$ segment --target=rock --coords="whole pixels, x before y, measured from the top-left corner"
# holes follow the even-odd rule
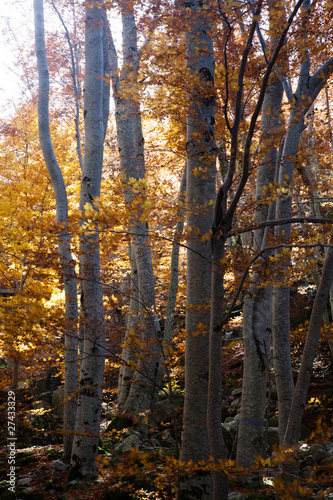
[[[150,421],[151,425],[156,428],[163,431],[166,427],[166,423],[172,429],[175,423],[179,427],[181,426],[183,411],[183,406],[184,402],[182,393],[180,398],[178,393],[174,393],[172,401],[166,398],[159,401],[155,404],[151,414]]]
[[[53,392],[58,388],[61,383],[61,377],[58,373],[58,367],[52,367],[48,370],[42,371],[35,379],[32,387],[34,396],[37,397],[42,394],[49,391]]]
[[[252,489],[260,488],[262,486],[262,482],[261,478],[255,475],[251,475],[246,478],[246,483],[249,488]]]
[[[224,387],[222,390],[222,399],[225,399],[229,397],[232,393],[232,389],[229,387]]]
[[[150,440],[150,445],[155,448],[160,448],[161,446],[160,442],[156,438],[152,437]]]
[[[233,390],[231,394],[231,396],[238,397],[242,395],[242,388],[237,388]]]
[[[132,448],[134,448],[138,447],[142,444],[140,439],[139,438],[136,434],[131,434],[131,435],[127,437],[122,441],[115,447],[115,452],[118,453],[124,453],[128,451]]]
[[[238,422],[234,420],[222,424],[222,429],[224,441],[229,452],[229,456],[231,456],[231,458],[234,458],[233,454],[233,450],[234,452],[236,448],[234,445],[237,434],[238,426]]]
[[[48,391],[43,393],[42,393],[38,395],[38,401],[44,401],[51,404],[52,400],[52,392]]]
[[[68,469],[69,467],[69,465],[65,463],[61,460],[55,460],[51,462],[51,468],[58,471],[63,471]]]
[[[33,409],[38,409],[47,410],[51,408],[51,405],[47,402],[43,400],[41,400],[33,403]]]
[[[299,453],[302,458],[305,458],[309,453],[310,447],[311,446],[306,443],[303,443],[299,448]]]
[[[77,479],[78,480],[73,480],[69,482],[68,481],[68,486],[73,489],[88,489],[88,485],[87,485],[86,481]]]
[[[112,406],[104,402],[102,402],[102,415],[109,421],[113,419],[115,417],[116,413],[116,409],[112,407]]]
[[[59,428],[58,420],[51,410],[38,409],[28,410],[26,416],[27,420],[31,423],[32,431],[32,435],[31,439],[33,445],[44,445],[52,443],[57,443],[62,442],[62,438],[61,434],[56,432]]]
[[[320,465],[328,468],[332,468],[333,470],[333,456],[329,456],[320,461]]]
[[[312,455],[308,455],[303,459],[301,463],[303,467],[308,467],[312,466],[316,464],[316,462],[313,456]]]
[[[236,398],[236,399],[232,401],[230,406],[232,406],[230,407],[234,409],[237,408],[239,405],[240,407],[241,400],[240,402],[240,398]]]
[[[228,495],[228,500],[241,500],[245,499],[244,495],[242,493],[238,492],[230,492]]]
[[[314,446],[310,446],[309,455],[311,455],[315,461],[316,464],[320,464],[324,459],[330,456],[323,445],[312,445]]]
[[[54,392],[52,396],[52,404],[53,410],[56,415],[62,419],[63,419],[64,413],[64,387],[58,387]]]
[[[18,479],[17,484],[21,486],[29,484],[32,482],[32,478],[30,477],[23,477],[25,478]]]
[[[326,449],[330,455],[333,455],[333,442],[328,442],[326,443],[325,444]]]

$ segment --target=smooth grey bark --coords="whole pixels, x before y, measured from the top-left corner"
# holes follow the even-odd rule
[[[216,464],[220,461],[228,458],[228,450],[225,444],[222,431],[221,419],[222,411],[222,335],[224,292],[223,270],[221,268],[220,263],[225,257],[225,241],[222,235],[214,234],[212,241],[212,272],[211,295],[211,308],[209,338],[209,372],[208,393],[207,414],[208,432],[210,448],[210,452],[213,457]],[[222,471],[218,470],[213,472],[213,500],[224,500],[228,498],[228,477]]]
[[[187,163],[187,200],[188,208],[187,225],[189,233],[187,257],[187,290],[185,327],[186,331],[185,366],[185,393],[183,427],[180,459],[186,462],[191,460],[195,462],[208,459],[209,453],[207,422],[207,401],[208,383],[209,343],[211,276],[211,241],[202,241],[202,236],[210,230],[213,216],[210,203],[215,199],[215,182],[216,170],[214,140],[215,100],[213,83],[215,63],[212,38],[210,34],[210,20],[200,1],[192,1],[186,13],[186,65],[189,73],[188,92],[187,139],[186,143]],[[211,478],[208,473],[181,478],[179,498],[211,499]]]
[[[167,375],[167,382],[170,400],[172,400],[172,386],[168,370],[167,362],[170,358],[170,349],[173,335],[174,319],[179,280],[179,245],[181,237],[183,233],[184,225],[184,209],[186,182],[186,165],[181,180],[178,201],[180,207],[175,230],[174,241],[172,245],[170,268],[170,279],[167,302],[165,312],[165,320],[162,345],[162,358],[158,368],[158,373],[156,379],[157,387],[160,387],[164,376]]]
[[[244,147],[242,174],[235,193],[228,207],[226,201],[232,184],[236,169],[239,137],[239,128],[241,120],[243,105],[243,96],[244,76],[248,58],[252,45],[253,37],[258,25],[258,18],[261,12],[262,1],[259,0],[256,6],[246,45],[243,52],[238,75],[238,86],[235,103],[234,122],[231,128],[226,114],[227,123],[231,136],[231,151],[229,168],[223,185],[219,190],[216,201],[213,234],[217,231],[221,231],[226,239],[231,231],[234,215],[250,174],[251,154],[252,141],[257,121],[264,99],[270,79],[280,53],[285,43],[286,35],[303,1],[299,0],[290,15],[277,41],[271,57],[267,63],[267,68],[263,77],[257,102],[251,118]],[[257,357],[264,372],[267,356],[267,331],[261,331],[262,338],[255,338],[253,343],[249,343],[249,348],[255,349],[253,356]],[[249,324],[259,324],[260,317],[267,312],[264,307],[265,301],[259,300],[260,308],[251,308],[243,314],[248,318]],[[262,427],[263,421],[246,421],[245,405],[243,402],[243,425],[257,425]],[[244,462],[253,460],[244,453]],[[248,432],[243,434],[246,438],[251,439],[252,435]],[[258,293],[262,293],[259,288]],[[247,304],[245,301],[245,309]]]
[[[76,408],[78,361],[77,356],[77,321],[78,317],[77,298],[77,283],[75,271],[75,263],[72,257],[70,237],[68,230],[68,206],[66,189],[62,172],[57,161],[52,144],[49,122],[49,76],[44,33],[44,11],[43,0],[34,0],[35,32],[35,41],[39,84],[38,105],[38,118],[39,136],[44,159],[52,182],[56,203],[56,220],[59,227],[58,238],[58,250],[63,274],[65,294],[66,319],[65,342],[65,393],[64,398],[66,402],[64,409],[64,459],[70,459],[74,434]]]
[[[272,318],[272,286],[265,286],[265,278],[261,275],[260,266],[265,266],[271,252],[265,251],[254,270],[249,291],[244,297],[243,316],[244,362],[241,409],[237,448],[237,466],[250,467],[256,456],[264,455],[265,440],[264,440],[268,387],[268,369],[271,346]],[[274,66],[272,78],[272,82],[266,87],[261,116],[260,164],[257,171],[255,222],[260,223],[270,219],[272,208],[268,203],[261,200],[269,195],[269,186],[273,184],[276,174],[281,122],[280,116],[283,94],[283,84],[278,75],[278,67]],[[261,228],[253,231],[253,253],[261,252],[268,244],[268,228]],[[269,5],[269,19],[271,30],[276,32],[274,9],[282,8],[278,1]],[[257,28],[264,53],[267,61],[266,51],[267,47],[258,27]],[[275,45],[277,41],[277,34],[271,34],[271,46]]]
[[[297,152],[300,137],[304,127],[304,119],[306,113],[324,86],[333,69],[333,57],[319,68],[314,75],[310,77],[310,57],[309,50],[304,50],[303,61],[300,67],[297,88],[294,94],[294,102],[290,113],[283,151],[279,174],[279,186],[286,191],[281,194],[277,201],[276,208],[276,220],[290,218],[292,214],[292,194],[294,174],[296,166]],[[279,435],[282,443],[289,414],[293,393],[293,386],[290,355],[290,317],[289,313],[290,291],[289,286],[279,286],[274,288],[273,315],[273,357],[279,404]],[[282,242],[287,240],[291,235],[291,224],[276,226],[275,235],[279,236]],[[309,1],[306,0],[303,5],[306,10],[309,6]],[[288,266],[289,258],[283,262],[284,266]],[[306,40],[306,23],[303,36]]]
[[[80,203],[80,210],[82,211],[80,247],[80,275],[82,286],[82,304],[84,327],[84,351],[80,371],[79,395],[75,433],[71,463],[73,467],[78,468],[83,476],[88,476],[96,472],[97,466],[95,459],[98,452],[99,431],[101,414],[102,388],[104,373],[105,347],[105,334],[103,300],[100,272],[100,257],[98,228],[96,223],[87,221],[85,214],[92,207],[96,209],[95,201],[100,195],[101,180],[103,161],[103,148],[105,132],[104,81],[103,35],[105,22],[102,0],[95,1],[90,0],[86,3],[85,58],[85,84],[84,105],[85,127],[85,150],[81,184]]]
[[[314,360],[318,345],[321,327],[323,319],[323,315],[329,295],[333,278],[333,228],[332,226],[329,244],[330,243],[325,259],[320,282],[312,309],[307,336],[303,352],[302,359],[293,398],[290,413],[283,444],[289,447],[297,444],[299,437],[301,424],[307,399],[307,394]]]
[[[138,284],[137,277],[137,269],[135,257],[130,244],[129,251],[131,270],[130,301],[128,314],[126,320],[126,329],[124,339],[124,347],[122,351],[121,360],[122,364],[120,368],[118,380],[118,390],[117,407],[119,412],[122,413],[129,393],[133,377],[135,372],[134,368],[137,357],[132,337],[136,335],[138,318],[139,306]]]
[[[328,91],[328,87],[325,87],[325,95],[326,101],[327,115],[329,132],[330,144],[332,152],[333,152],[333,140],[332,125],[331,120],[330,103]],[[333,283],[330,292],[330,308],[332,317],[333,317]],[[333,356],[333,342],[329,338],[328,342],[331,353]],[[317,208],[319,211],[319,204],[317,200]],[[327,324],[329,323],[327,320]]]
[[[264,454],[264,437],[267,402],[268,376],[268,368],[271,345],[272,317],[272,286],[266,286],[258,266],[253,275],[249,292],[244,296],[243,318],[244,362],[241,409],[237,449],[237,466],[250,467],[256,456]],[[257,207],[255,211],[255,222],[260,223],[269,219],[269,204],[261,203],[261,199],[266,196],[264,189],[274,182],[279,140],[280,115],[283,93],[283,88],[281,80],[277,79],[267,87],[263,104],[261,126],[261,162],[258,168],[256,188],[256,195]],[[267,228],[254,230],[253,239],[253,252],[261,252],[268,244],[268,233]],[[265,266],[265,262],[269,257],[269,252],[264,252],[260,261],[260,266]]]
[[[166,351],[172,339],[173,333],[175,308],[179,281],[178,279],[179,275],[179,244],[184,228],[184,207],[186,184],[186,177],[187,173],[185,168],[182,177],[179,192],[178,201],[181,207],[178,213],[178,219],[175,230],[174,242],[172,246],[171,260],[170,269],[171,267],[171,272],[168,297],[165,313],[165,322],[163,338],[163,342],[164,358],[167,359],[168,355]]]
[[[144,147],[144,141],[141,122],[140,103],[137,88],[137,80],[140,57],[137,45],[137,32],[134,14],[132,5],[122,2],[121,7],[123,30],[122,40],[123,44],[123,67],[120,74],[118,70],[118,58],[113,42],[111,33],[109,33],[109,58],[110,62],[118,142],[121,170],[125,177],[124,194],[124,199],[130,213],[130,227],[131,245],[137,270],[138,294],[138,317],[129,321],[136,321],[137,335],[141,343],[142,347],[137,360],[134,376],[125,402],[122,411],[142,421],[141,429],[145,431],[146,427],[143,423],[142,416],[147,414],[151,409],[156,391],[156,379],[161,353],[160,323],[156,313],[155,296],[155,285],[148,231],[148,221],[144,220],[143,211],[143,201],[137,198],[137,189],[141,190],[142,198],[145,199],[144,186],[145,170]],[[125,394],[118,394],[119,401],[125,401]],[[122,388],[127,391],[129,386],[122,384]],[[123,352],[123,358],[127,357],[129,353]]]

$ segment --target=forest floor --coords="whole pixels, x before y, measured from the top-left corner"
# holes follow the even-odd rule
[[[57,463],[61,464],[62,448],[61,444],[51,444],[43,446],[32,446],[22,449],[17,443],[15,460],[16,470],[16,494],[11,494],[8,490],[8,450],[3,445],[0,449],[0,500],[16,499],[29,500],[45,499],[52,500],[117,500],[123,500],[136,498],[154,500],[172,500],[176,498],[175,487],[177,483],[177,462],[172,458],[173,452],[165,448],[160,450],[156,446],[146,449],[126,452],[114,455],[114,448],[107,449],[113,436],[103,439],[100,459],[100,478],[87,484],[79,480],[68,482],[68,470],[57,470]],[[292,470],[292,479],[289,493],[279,498],[333,498],[333,462],[328,467],[324,467],[301,456],[299,451],[290,452],[286,455],[276,451],[275,455],[276,459],[270,462],[258,461],[256,469],[249,471],[237,471],[231,462],[227,466],[230,476],[230,491],[243,493],[244,498],[261,499],[275,498],[275,492],[281,483],[281,477]],[[333,440],[332,430],[333,414],[333,371],[332,358],[326,344],[322,342],[315,363],[304,420],[307,431],[305,442],[312,446],[316,443],[326,443]],[[241,384],[242,364],[242,351],[240,345],[234,344],[230,349],[226,359],[228,378],[224,383],[237,387]],[[297,370],[298,346],[295,344],[295,369]],[[130,488],[132,496],[124,491],[124,485]]]

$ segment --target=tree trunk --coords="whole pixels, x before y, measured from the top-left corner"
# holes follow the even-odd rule
[[[274,286],[273,315],[273,358],[275,378],[277,388],[279,416],[279,435],[280,443],[283,442],[284,434],[289,414],[294,388],[291,362],[290,345],[290,286]],[[279,174],[279,185],[286,188],[288,193],[286,197],[279,197],[276,206],[276,219],[291,218],[291,206],[292,198],[291,194],[298,144],[304,123],[304,114],[299,109],[295,108],[291,112],[283,150],[283,158]],[[291,225],[276,226],[275,230],[275,235],[280,237],[281,241],[287,241],[291,234]],[[284,270],[290,264],[290,258],[284,259],[282,266]]]
[[[222,410],[222,333],[224,290],[223,270],[220,263],[225,257],[225,243],[223,235],[214,235],[212,241],[212,275],[211,298],[211,310],[209,340],[209,373],[208,396],[207,416],[210,451],[216,465],[220,460],[228,459],[228,451],[224,441],[221,422]],[[228,498],[228,476],[218,470],[213,472],[213,500],[223,500]]]
[[[187,201],[189,209],[187,223],[189,233],[187,257],[186,345],[185,354],[185,395],[183,428],[181,450],[181,460],[186,461],[192,460],[196,462],[208,459],[209,453],[207,419],[208,366],[209,361],[208,350],[210,319],[209,307],[211,290],[211,242],[201,237],[211,230],[212,220],[211,202],[215,199],[215,183],[216,169],[214,143],[215,101],[213,84],[215,63],[212,38],[210,32],[211,27],[207,14],[200,1],[192,1],[187,9],[186,26],[186,63],[189,73],[188,89],[189,95],[189,104],[187,122]],[[211,499],[211,478],[209,474],[202,473],[181,479],[179,498]]]
[[[182,176],[178,199],[178,203],[180,203],[181,207],[178,214],[178,218],[175,231],[174,241],[172,247],[170,269],[170,281],[167,302],[165,312],[165,321],[162,346],[162,359],[160,363],[156,383],[159,388],[165,374],[168,374],[169,396],[172,400],[172,389],[170,379],[168,372],[167,362],[170,357],[170,346],[172,351],[172,346],[171,346],[173,334],[174,320],[179,278],[179,244],[184,228],[184,209],[183,205],[185,200],[186,178],[186,166]]]
[[[138,355],[133,380],[129,389],[124,384],[122,389],[128,391],[126,401],[123,406],[123,411],[142,421],[139,425],[142,431],[146,431],[145,419],[141,415],[147,415],[151,408],[157,388],[156,381],[161,352],[160,324],[156,313],[155,296],[155,282],[148,233],[148,224],[143,215],[145,196],[144,180],[145,176],[144,141],[142,131],[137,79],[139,64],[139,55],[137,47],[137,33],[133,5],[123,2],[121,6],[123,30],[123,66],[120,77],[118,73],[118,61],[111,34],[109,34],[109,54],[115,109],[117,132],[121,169],[125,177],[124,194],[125,202],[129,210],[131,223],[129,230],[133,255],[137,271],[138,293],[138,312],[136,332],[142,347]],[[125,401],[125,394],[119,394],[120,401]],[[127,357],[129,353],[123,352],[123,357]]]
[[[243,317],[244,356],[243,387],[237,451],[237,466],[250,467],[256,456],[264,454],[264,438],[267,401],[268,377],[268,369],[271,340],[272,318],[272,286],[265,286],[265,280],[258,268],[253,274],[251,288],[244,298]],[[274,82],[266,88],[262,111],[260,152],[262,160],[258,168],[256,188],[256,196],[257,206],[255,212],[255,221],[259,223],[265,221],[269,218],[270,208],[267,203],[261,203],[261,199],[268,195],[267,190],[274,181],[280,137],[279,130],[281,123],[280,115],[283,93],[283,87],[281,82],[277,77]],[[268,234],[267,229],[256,229],[253,235],[253,252],[259,252],[268,245]],[[260,262],[264,264],[269,257],[269,252],[265,252]]]
[[[329,244],[332,245],[329,247],[325,258],[321,279],[312,309],[307,336],[303,352],[301,364],[293,397],[290,413],[283,444],[289,447],[297,444],[299,437],[301,424],[304,412],[313,364],[318,345],[323,316],[333,279],[333,226],[332,226]]]
[[[64,458],[69,459],[71,455],[75,424],[78,362],[77,357],[77,318],[78,314],[77,303],[77,283],[75,271],[75,264],[72,258],[70,236],[68,230],[68,209],[66,189],[62,173],[54,153],[49,126],[49,79],[44,32],[44,17],[43,0],[34,0],[35,28],[35,40],[37,59],[39,86],[38,109],[39,136],[45,162],[51,179],[56,201],[56,221],[59,226],[58,241],[58,250],[63,274],[65,294],[66,319],[65,342],[65,385],[64,430]]]
[[[103,4],[102,0],[94,1],[88,0],[86,8],[85,57],[85,93],[84,104],[85,126],[85,151],[81,185],[80,206],[82,213],[81,225],[82,229],[80,244],[81,248],[80,267],[82,286],[82,303],[84,327],[84,353],[80,370],[80,380],[78,406],[72,457],[72,466],[78,468],[83,476],[88,476],[95,473],[97,466],[95,459],[98,452],[99,430],[100,424],[105,353],[105,337],[103,299],[100,272],[100,258],[98,226],[93,222],[88,222],[86,212],[92,209],[96,209],[95,200],[100,196],[100,192],[103,158],[103,146],[105,134],[105,114],[103,94],[104,61],[103,56],[103,26],[105,22],[102,8]]]
[[[129,393],[133,377],[135,372],[134,368],[137,357],[135,350],[135,345],[132,339],[136,334],[138,327],[139,296],[138,292],[137,269],[135,258],[130,244],[129,246],[129,252],[131,269],[130,296],[129,310],[126,320],[126,328],[121,359],[122,364],[120,368],[118,380],[118,394],[117,403],[118,411],[122,414]]]
[[[296,164],[298,143],[304,127],[304,116],[324,86],[333,69],[333,58],[330,59],[319,68],[314,75],[310,77],[310,56],[308,50],[304,49],[302,56],[303,61],[300,67],[297,89],[294,94],[293,106],[290,115],[284,144],[282,162],[280,168],[279,183],[281,188],[285,190],[285,194],[278,199],[276,210],[276,219],[290,218],[291,214],[293,180]],[[286,427],[291,404],[293,387],[290,356],[289,338],[290,330],[289,307],[289,286],[283,286],[274,288],[273,333],[273,339],[274,365],[277,387],[279,406],[279,433],[281,441]],[[277,226],[275,234],[280,236],[282,242],[287,240],[291,234],[291,225]],[[303,22],[303,40],[302,45],[306,47],[307,39],[307,22]],[[310,0],[305,0],[302,6],[305,12],[310,7]],[[284,265],[288,265],[289,261],[285,260]]]

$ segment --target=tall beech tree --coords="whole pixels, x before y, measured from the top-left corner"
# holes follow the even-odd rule
[[[300,369],[298,375],[287,424],[285,432],[283,444],[289,447],[297,444],[299,438],[304,411],[307,400],[307,396],[314,360],[316,355],[324,312],[332,285],[333,273],[333,226],[332,226],[327,253],[325,258],[320,281],[312,309],[307,335],[304,347]]]
[[[276,206],[276,220],[292,217],[292,192],[294,185],[295,173],[297,165],[297,153],[301,134],[304,129],[304,121],[307,112],[325,85],[333,70],[333,57],[317,68],[311,77],[310,72],[310,49],[302,49],[301,57],[302,61],[299,71],[297,87],[293,95],[293,100],[283,147],[281,165],[279,169],[279,187],[287,194],[278,198]],[[286,347],[289,343],[290,321],[289,322],[290,288],[286,286],[279,286],[274,289],[273,329],[274,347],[274,365],[276,377],[278,395],[281,405],[281,409],[279,426],[281,439],[287,424],[292,397],[291,382],[290,356],[286,356]],[[312,5],[306,0],[303,4],[303,18],[301,38],[305,47],[308,36],[307,31],[309,27],[309,19],[311,15]],[[277,226],[275,233],[283,241],[288,241],[291,235],[291,224]],[[287,389],[286,378],[286,373],[289,373],[288,383],[289,389]]]
[[[73,466],[78,467],[84,476],[95,472],[97,468],[95,459],[98,452],[98,446],[102,397],[102,385],[104,377],[105,343],[105,332],[103,298],[100,270],[100,257],[99,234],[97,223],[88,221],[92,209],[99,209],[95,202],[100,197],[104,144],[109,111],[109,89],[105,84],[109,70],[108,58],[106,53],[106,20],[103,0],[86,2],[85,11],[85,80],[84,103],[85,147],[81,182],[80,207],[82,215],[80,241],[80,275],[82,290],[81,299],[84,325],[84,353],[80,368],[80,374],[77,415],[71,462]]]
[[[84,101],[85,131],[85,149],[81,184],[80,209],[82,214],[80,240],[80,274],[84,323],[84,351],[80,368],[80,379],[74,441],[73,434],[68,433],[68,438],[73,442],[72,451],[69,444],[65,451],[66,459],[71,454],[72,465],[78,467],[83,475],[94,473],[97,467],[95,460],[98,450],[98,444],[104,371],[105,343],[103,300],[100,272],[99,236],[96,224],[88,222],[86,214],[95,207],[95,201],[100,195],[104,141],[108,117],[109,90],[105,85],[104,81],[108,72],[108,58],[103,50],[105,39],[105,15],[103,11],[103,1],[86,3],[85,58],[85,97]],[[59,239],[59,252],[62,260],[67,301],[67,309],[71,322],[72,330],[67,337],[74,343],[66,350],[67,356],[72,353],[75,363],[72,359],[66,363],[66,377],[72,385],[64,390],[69,396],[77,391],[77,288],[75,271],[67,228],[68,211],[66,191],[62,173],[54,154],[49,129],[49,117],[48,108],[49,84],[48,69],[44,36],[43,0],[36,0],[34,4],[35,18],[36,47],[39,81],[39,134],[44,156],[51,178],[55,194],[57,210],[57,220],[60,226]],[[72,408],[71,417],[76,417]],[[71,432],[75,429],[71,421]]]
[[[70,235],[68,229],[68,203],[66,189],[63,174],[57,160],[53,147],[50,130],[49,103],[49,75],[44,30],[44,11],[43,0],[34,0],[35,30],[35,41],[39,84],[38,101],[38,118],[39,136],[44,158],[51,180],[56,201],[56,220],[59,228],[58,239],[58,250],[63,274],[65,293],[66,321],[65,344],[65,395],[66,403],[64,409],[64,458],[69,459],[71,455],[75,423],[78,363],[77,358],[77,282],[75,270],[75,263],[72,257]]]
[[[148,232],[148,221],[145,215],[145,159],[138,87],[138,74],[140,58],[137,41],[137,31],[133,3],[122,1],[120,5],[123,30],[122,34],[123,66],[121,70],[118,69],[118,58],[111,32],[109,32],[109,54],[117,131],[121,170],[124,176],[124,198],[128,208],[130,223],[129,232],[131,240],[130,249],[131,274],[132,278],[130,305],[124,349],[122,356],[125,363],[120,372],[118,401],[119,411],[138,418],[151,410],[156,390],[156,381],[161,353],[161,344],[159,319],[156,312],[155,281]],[[136,360],[131,351],[139,331],[140,350]]]
[[[185,27],[186,55],[188,103],[186,149],[187,159],[187,202],[188,206],[187,225],[188,233],[186,319],[185,323],[186,335],[185,364],[185,391],[184,414],[181,450],[181,460],[190,461],[207,460],[209,455],[207,424],[207,404],[209,353],[208,347],[210,318],[209,307],[211,288],[210,268],[211,252],[210,238],[205,237],[211,228],[213,213],[212,209],[215,196],[215,178],[216,174],[214,133],[215,113],[214,78],[215,63],[210,12],[204,9],[202,2],[196,1],[186,3],[186,11],[184,15]],[[179,498],[195,498],[206,499],[211,498],[211,481],[210,474],[204,476],[185,478],[181,482]]]
[[[264,280],[259,268],[262,263],[268,260],[272,252],[268,251],[262,253],[260,264],[255,266],[251,281],[250,287],[244,298],[243,313],[244,361],[242,402],[238,437],[237,454],[237,461],[239,465],[248,466],[252,463],[253,457],[264,454],[264,435],[267,400],[268,378],[268,368],[271,346],[272,316],[272,286],[263,286]],[[263,103],[261,121],[260,162],[257,170],[256,189],[256,206],[254,216],[256,224],[273,218],[274,204],[262,203],[263,198],[267,197],[267,191],[274,183],[278,159],[278,151],[281,140],[281,110],[283,94],[283,85],[279,74],[279,70],[276,66],[267,86]],[[271,36],[271,47],[275,45],[281,26],[275,21],[281,17],[279,2],[271,2],[269,10],[269,16]],[[269,245],[269,232],[267,227],[253,231],[252,252],[259,253]],[[263,48],[267,52],[266,42]]]
[[[273,73],[279,55],[283,47],[289,29],[303,1],[299,0],[295,6],[290,16],[277,40],[271,56],[267,63],[267,68],[263,76],[259,94],[249,125],[244,147],[241,176],[234,195],[231,190],[236,170],[240,137],[240,125],[243,113],[243,101],[244,79],[254,35],[258,28],[258,18],[261,12],[262,2],[258,2],[253,13],[253,19],[249,30],[238,73],[237,90],[235,97],[234,124],[229,127],[231,137],[230,160],[228,171],[223,184],[219,190],[216,201],[213,229],[213,251],[217,240],[221,240],[220,255],[224,255],[223,248],[234,222],[236,211],[238,207],[250,174],[252,143],[258,118],[265,96],[267,101],[272,90],[270,77],[277,78]],[[245,365],[248,372],[243,390],[240,432],[242,439],[238,444],[237,459],[240,465],[247,466],[251,464],[256,454],[260,453],[264,424],[263,420],[265,408],[265,376],[267,369],[267,361],[270,342],[269,319],[269,307],[267,313],[268,294],[259,288],[257,276],[253,284],[257,296],[255,305],[249,296],[245,301],[245,320],[247,323],[245,329]],[[229,312],[220,325],[216,325],[210,330],[218,332],[229,316]],[[265,240],[262,236],[256,235],[259,240],[257,249],[261,247]],[[264,178],[258,183],[265,183],[266,172],[258,170]],[[276,110],[273,106],[271,118],[276,121]],[[253,405],[251,399],[255,396],[257,404]],[[274,154],[273,142],[269,155]],[[262,126],[264,130],[267,125],[264,118]],[[231,193],[231,201],[227,203],[229,193]],[[256,389],[259,380],[260,392]],[[219,278],[223,279],[223,269]],[[254,364],[251,368],[251,359]],[[257,213],[259,221],[261,216]]]

